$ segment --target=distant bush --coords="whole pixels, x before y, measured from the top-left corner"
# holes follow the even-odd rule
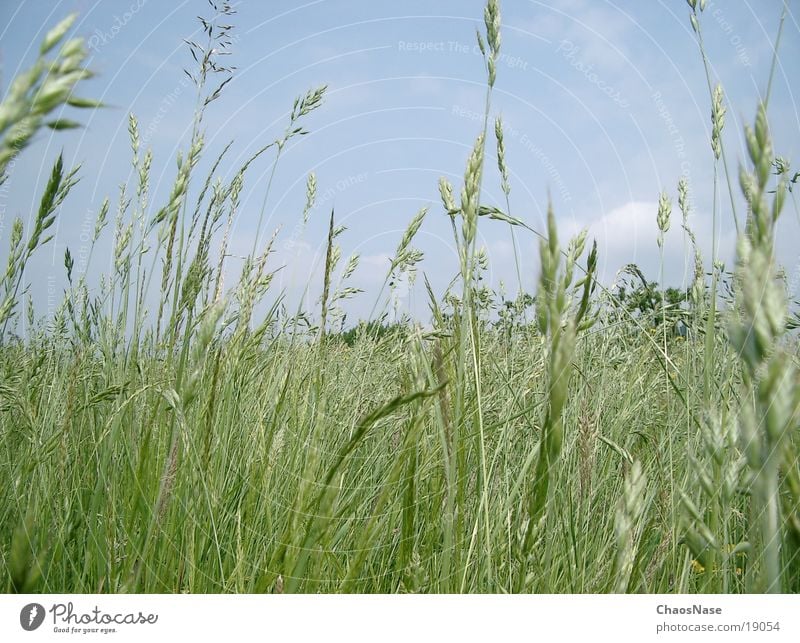
[[[337,341],[351,347],[361,340],[365,340],[377,342],[384,340],[390,340],[395,341],[404,339],[409,335],[410,327],[406,324],[401,322],[387,323],[376,320],[370,321],[360,321],[356,326],[337,334],[329,334],[329,340]]]

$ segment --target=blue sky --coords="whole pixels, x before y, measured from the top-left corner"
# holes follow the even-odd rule
[[[207,148],[202,171],[231,139],[234,151],[221,171],[228,176],[250,153],[281,135],[295,96],[324,83],[330,87],[325,105],[306,120],[312,133],[288,147],[267,203],[267,221],[260,245],[280,227],[272,266],[284,266],[275,283],[295,302],[308,286],[312,296],[320,290],[327,217],[332,206],[347,230],[340,238],[344,260],[355,251],[362,257],[351,284],[367,290],[346,307],[351,318],[369,314],[401,232],[421,206],[431,207],[416,244],[425,254],[422,270],[440,292],[458,271],[449,224],[439,202],[437,180],[444,175],[459,188],[465,162],[482,122],[486,75],[475,44],[475,29],[483,27],[483,2],[476,0],[412,0],[401,3],[363,0],[243,1],[237,4],[231,62],[239,68],[221,98],[211,106],[205,121]],[[542,230],[549,191],[564,235],[586,226],[598,241],[602,279],[609,284],[623,265],[635,261],[653,281],[659,274],[655,218],[659,190],[666,189],[676,202],[665,248],[666,283],[679,286],[690,278],[691,266],[677,208],[677,181],[683,174],[689,181],[693,205],[690,223],[701,242],[708,268],[712,233],[712,155],[710,145],[710,99],[685,0],[507,0],[502,3],[502,54],[491,112],[504,118],[513,215]],[[3,2],[0,6],[1,89],[32,61],[44,32],[71,10],[80,13],[74,32],[87,37],[97,77],[86,83],[80,94],[106,101],[108,109],[76,114],[87,124],[83,130],[40,137],[18,158],[0,202],[0,262],[6,262],[11,217],[20,216],[29,224],[53,160],[62,149],[69,163],[82,163],[81,180],[61,210],[56,238],[27,272],[38,307],[50,309],[64,285],[63,254],[66,246],[78,258],[104,196],[115,203],[120,183],[130,180],[127,114],[134,113],[153,152],[153,211],[166,200],[175,174],[175,155],[187,146],[195,93],[181,69],[193,65],[183,38],[200,37],[197,15],[210,15],[206,1],[84,0]],[[752,120],[767,79],[782,1],[709,1],[701,20],[713,78],[725,86],[727,111],[724,140],[737,196],[737,164],[745,156],[741,127]],[[797,3],[790,2],[770,107],[776,153],[795,161],[800,159],[800,118],[795,94],[800,46]],[[271,165],[266,158],[252,166],[233,236],[234,253],[250,251]],[[515,292],[516,279],[508,226],[482,219],[479,233],[490,258],[491,285]],[[800,282],[798,210],[790,198],[779,226],[778,251],[792,285]],[[533,293],[538,269],[538,244],[533,236],[520,234],[523,283]],[[725,187],[718,233],[721,257],[732,267],[735,236]],[[318,178],[318,204],[302,237],[296,231],[305,198],[305,178],[312,169]],[[491,140],[482,201],[504,206]],[[424,317],[428,306],[419,284],[399,297],[398,306]],[[89,267],[90,277],[111,267],[110,229]],[[241,262],[230,262],[230,281],[234,280]]]

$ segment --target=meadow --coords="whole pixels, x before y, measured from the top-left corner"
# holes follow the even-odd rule
[[[502,45],[499,2],[488,0],[478,42],[486,72],[486,106],[460,185],[439,181],[440,211],[416,213],[397,245],[382,292],[410,273],[426,284],[424,256],[413,244],[427,217],[448,217],[458,258],[451,288],[441,297],[428,287],[430,318],[389,324],[382,312],[348,329],[338,323],[343,302],[363,294],[349,284],[358,259],[343,260],[337,239],[343,231],[333,210],[329,219],[322,298],[314,307],[288,311],[274,283],[273,245],[254,247],[237,280],[232,282],[227,245],[253,157],[227,182],[217,175],[218,157],[207,176],[195,169],[204,153],[204,114],[222,100],[232,73],[223,58],[236,12],[225,2],[203,23],[208,42],[191,44],[198,101],[189,148],[181,152],[168,201],[149,200],[151,153],[143,147],[135,115],[128,122],[134,177],[116,202],[106,200],[94,224],[92,240],[113,239],[113,270],[91,289],[67,249],[64,258],[64,298],[52,316],[40,319],[26,295],[25,264],[43,248],[80,172],[56,161],[29,226],[15,220],[1,240],[8,253],[0,285],[0,587],[5,592],[248,592],[736,593],[800,591],[800,388],[796,314],[772,248],[780,212],[794,208],[797,174],[773,150],[768,119],[769,92],[757,99],[740,171],[723,145],[724,91],[708,77],[707,102],[713,125],[707,156],[714,169],[714,216],[731,216],[740,197],[736,267],[729,273],[694,244],[687,182],[680,180],[658,200],[656,251],[670,226],[684,226],[695,267],[691,286],[683,291],[648,282],[633,264],[625,269],[627,290],[608,288],[597,279],[599,247],[584,234],[561,240],[552,207],[544,231],[528,226],[523,213],[481,202],[485,168],[496,165],[505,195],[509,192],[502,121],[489,119]],[[91,111],[103,106],[81,95],[81,82],[90,76],[83,39],[68,37],[74,16],[49,31],[35,66],[15,79],[0,102],[0,179],[38,133],[80,126],[57,115],[65,105]],[[539,239],[539,277],[519,275],[524,293],[502,302],[486,285],[487,257],[477,243],[478,226],[500,226]],[[295,99],[283,136],[257,153],[279,163],[286,144],[304,135],[308,114],[324,108],[325,86]],[[688,9],[703,64],[703,1],[688,0]],[[317,197],[314,174],[308,176],[304,223]]]

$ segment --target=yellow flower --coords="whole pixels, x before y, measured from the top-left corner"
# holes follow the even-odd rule
[[[704,573],[705,569],[705,568],[698,560],[694,559],[693,559],[691,563],[692,569],[695,573],[700,574]]]

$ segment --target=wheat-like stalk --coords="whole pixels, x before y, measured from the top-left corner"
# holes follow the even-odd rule
[[[753,171],[740,170],[740,183],[750,208],[745,234],[739,238],[737,250],[737,313],[729,323],[728,336],[742,363],[745,392],[740,411],[740,442],[753,476],[751,495],[751,542],[755,559],[748,568],[749,589],[756,591],[780,592],[783,586],[781,560],[783,522],[780,505],[780,472],[785,463],[789,437],[800,416],[800,387],[796,385],[797,371],[792,359],[778,346],[785,331],[787,311],[784,288],[776,278],[773,255],[775,227],[785,198],[786,186],[783,180],[779,182],[770,206],[767,201],[767,188],[773,156],[765,105],[761,103],[758,109],[754,127],[746,126],[745,136]],[[746,401],[752,394],[754,401],[752,405]]]
[[[628,591],[630,585],[634,562],[637,557],[641,518],[646,506],[645,490],[646,486],[646,478],[640,462],[636,460],[633,465],[625,481],[623,496],[620,500],[617,507],[615,524],[616,546],[614,593],[624,593]]]

